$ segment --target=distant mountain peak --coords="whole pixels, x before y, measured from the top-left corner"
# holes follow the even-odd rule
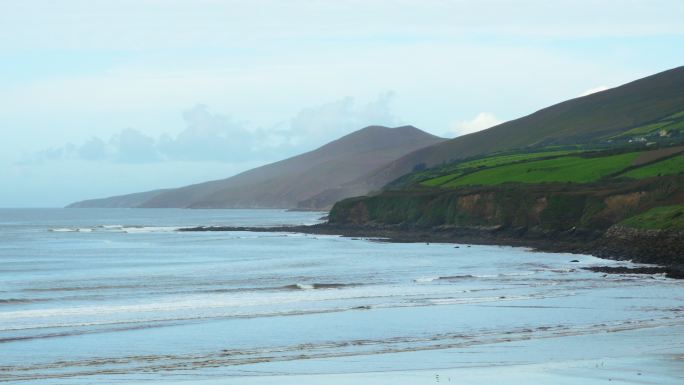
[[[287,159],[250,170],[226,179],[213,181],[152,193],[139,193],[105,199],[99,199],[75,203],[71,207],[125,207],[130,202],[132,207],[229,208],[296,208],[299,203],[325,191],[335,189],[415,150],[446,140],[408,125],[393,128],[377,125],[371,125],[351,133],[311,151]],[[330,206],[335,201],[330,199],[317,199],[318,209]],[[368,190],[354,190],[353,194],[364,194]]]

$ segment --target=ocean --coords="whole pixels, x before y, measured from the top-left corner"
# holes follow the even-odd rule
[[[177,228],[204,225],[251,226],[316,224],[325,213],[270,210],[79,209],[1,209],[0,214],[0,382],[23,384],[398,384],[516,384],[529,383],[584,384],[684,384],[684,283],[658,275],[610,275],[585,271],[581,267],[632,265],[590,256],[536,252],[523,248],[455,244],[391,243],[380,240],[290,233],[214,232],[177,232]]]

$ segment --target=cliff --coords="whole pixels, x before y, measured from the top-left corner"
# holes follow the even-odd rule
[[[334,206],[329,215],[329,227],[364,229],[369,234],[379,234],[385,231],[397,234],[406,233],[413,239],[418,232],[426,239],[438,240],[446,238],[478,243],[497,243],[534,246],[552,250],[582,252],[604,257],[668,265],[680,272],[684,272],[684,229],[679,221],[684,217],[684,174],[631,181],[622,180],[582,185],[562,183],[535,185],[517,184],[463,188],[455,190],[387,191],[375,196],[352,198],[340,202]],[[660,213],[660,218],[655,218],[652,212]]]

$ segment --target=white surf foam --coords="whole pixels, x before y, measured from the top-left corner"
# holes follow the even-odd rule
[[[171,226],[135,226],[113,225],[99,225],[92,227],[68,228],[51,228],[47,231],[54,232],[84,232],[82,233],[98,232],[132,233],[145,233],[168,232],[173,232],[179,229],[181,227]]]

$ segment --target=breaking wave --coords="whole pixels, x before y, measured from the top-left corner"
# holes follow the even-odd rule
[[[83,232],[87,233],[94,232],[104,232],[127,233],[146,233],[169,232],[173,232],[179,229],[181,227],[173,226],[149,226],[127,225],[97,225],[99,226],[87,227],[75,227],[53,228],[47,230],[51,232]]]

